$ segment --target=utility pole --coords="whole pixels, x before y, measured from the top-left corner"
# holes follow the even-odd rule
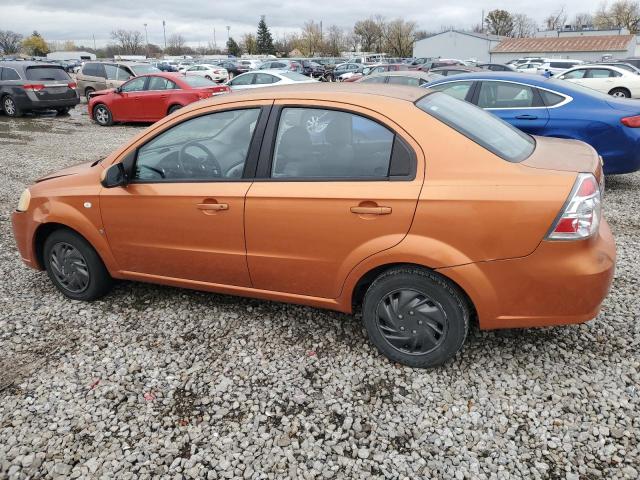
[[[226,26],[228,41],[230,40],[230,28],[231,28],[230,26]]]
[[[148,59],[149,55],[149,45],[148,36],[147,23],[144,23],[145,33],[145,38],[146,42],[145,46],[146,56]]]
[[[164,45],[164,49],[166,52],[166,27],[165,29],[166,23],[164,19],[162,22],[163,27]]]
[[[213,31],[214,48],[216,51],[217,49],[216,32],[216,28],[214,26]]]
[[[97,49],[96,46],[95,34],[92,34],[94,49],[94,54]]]

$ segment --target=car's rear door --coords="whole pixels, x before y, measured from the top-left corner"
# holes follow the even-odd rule
[[[161,277],[166,281],[183,281],[246,287],[251,285],[246,261],[244,219],[245,196],[251,184],[264,128],[271,102],[241,102],[207,113],[197,113],[151,138],[143,138],[131,153],[135,163],[132,180],[126,187],[101,190],[100,205],[106,237],[120,270],[130,278],[149,279]]]
[[[349,271],[367,257],[398,244],[409,231],[424,177],[424,158],[421,150],[400,128],[378,112],[338,102],[276,101],[272,111],[262,147],[256,180],[248,191],[245,209],[245,226],[248,264],[254,288],[325,298],[337,298]],[[322,122],[309,122],[314,118],[322,118]]]
[[[518,128],[530,134],[542,134],[549,120],[549,114],[541,96],[536,88],[522,83],[515,82],[482,80],[478,82],[473,97],[472,102],[498,116]]]

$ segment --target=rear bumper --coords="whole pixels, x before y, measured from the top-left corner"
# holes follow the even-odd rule
[[[37,98],[31,98],[36,96],[32,92],[25,95],[16,96],[15,99],[18,108],[22,110],[41,110],[61,108],[72,108],[79,104],[80,100],[77,94],[75,96],[68,98],[55,99],[49,100],[44,100]]]
[[[607,222],[603,219],[599,233],[590,239],[575,242],[543,241],[533,254],[521,258],[483,262],[441,269],[439,272],[457,282],[468,294],[476,307],[481,329],[537,327],[581,323],[595,318],[600,310],[601,304],[608,293],[613,279],[616,255],[615,243]]]

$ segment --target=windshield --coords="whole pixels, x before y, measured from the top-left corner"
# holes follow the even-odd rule
[[[206,78],[197,76],[186,76],[182,78],[182,82],[183,81],[192,87],[211,87],[216,85],[216,83]]]
[[[291,80],[296,81],[308,81],[311,79],[310,78],[301,74],[293,72],[284,72],[280,74],[280,75]]]
[[[64,71],[64,69],[58,66],[40,66],[36,67],[28,67],[26,71],[26,76],[27,80],[36,80],[41,81],[56,80],[69,81],[70,79],[69,75]]]
[[[150,64],[143,64],[141,65],[135,65],[130,67],[134,72],[137,76],[146,74],[151,73],[156,73],[160,71],[159,69]]]
[[[440,92],[433,92],[420,99],[416,104],[417,107],[464,135],[476,143],[504,159],[511,162],[519,162],[527,158],[535,150],[535,143],[532,137],[524,133],[493,115],[465,101],[456,99]]]

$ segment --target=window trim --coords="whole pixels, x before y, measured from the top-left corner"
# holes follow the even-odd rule
[[[489,111],[496,110],[519,110],[538,109],[542,108],[551,109],[558,108],[567,104],[574,100],[574,98],[567,94],[548,88],[535,85],[529,85],[525,83],[509,80],[487,79],[479,79],[476,78],[472,79],[457,79],[444,82],[440,82],[436,85],[466,81],[472,81],[477,84],[473,89],[474,91],[472,99],[476,98],[476,91],[479,91],[479,82],[497,82],[512,83],[526,86],[540,90],[544,90],[564,97],[564,100],[555,105],[551,106],[527,107],[517,107],[495,108],[482,108]],[[477,104],[466,99],[464,100],[472,103],[480,108]]]
[[[283,182],[287,183],[332,182],[366,182],[411,181],[415,180],[417,173],[417,155],[409,142],[393,128],[370,115],[331,105],[316,105],[287,103],[273,106],[271,110],[264,134],[257,167],[253,181],[258,182]],[[286,108],[321,109],[341,112],[363,117],[389,130],[393,135],[393,139],[387,175],[383,177],[297,177],[293,178],[281,177],[273,178],[271,175],[276,144],[278,129],[282,112]],[[408,152],[410,159],[410,173],[406,175],[391,176],[389,173],[392,168],[398,144]]]
[[[128,171],[129,179],[129,184],[162,184],[195,183],[232,183],[253,181],[258,162],[258,158],[270,113],[273,108],[271,104],[258,104],[249,106],[232,106],[218,110],[202,112],[184,119],[183,121],[172,124],[170,127],[156,133],[135,148],[135,150],[124,157],[125,161],[131,155],[130,165],[125,165]],[[239,110],[254,110],[259,109],[259,113],[249,146],[245,160],[242,176],[238,178],[229,178],[221,177],[218,179],[182,179],[138,180],[134,178],[135,169],[137,162],[140,149],[141,149],[156,138],[166,132],[188,121],[208,115]]]

